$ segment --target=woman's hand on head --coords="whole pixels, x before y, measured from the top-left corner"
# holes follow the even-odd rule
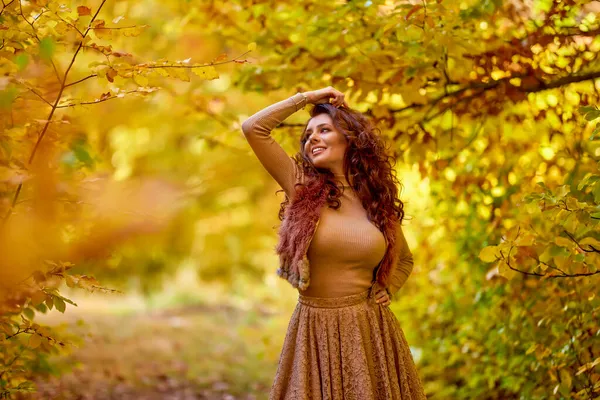
[[[313,104],[317,104],[330,103],[336,107],[344,106],[349,107],[344,99],[345,95],[341,92],[337,90],[330,86],[313,91],[304,92],[304,94],[307,98],[307,102]]]

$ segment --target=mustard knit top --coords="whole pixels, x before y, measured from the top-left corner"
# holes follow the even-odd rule
[[[383,233],[367,219],[367,214],[358,197],[350,186],[345,186],[340,198],[341,206],[336,210],[330,208],[325,204],[322,209],[318,226],[307,252],[307,256],[310,264],[310,286],[300,293],[307,296],[324,297],[339,297],[363,292],[371,286],[374,270],[383,258],[386,250],[386,243]],[[250,146],[263,166],[291,199],[294,194],[294,183],[301,180],[300,171],[293,160],[271,136],[271,131],[289,116],[306,105],[304,96],[299,93],[289,98],[271,105],[254,114],[243,123],[242,130]],[[388,290],[394,295],[405,283],[413,269],[413,257],[400,226],[397,233],[397,247],[400,252],[397,265],[392,274]],[[336,175],[344,185],[349,184],[344,177]]]

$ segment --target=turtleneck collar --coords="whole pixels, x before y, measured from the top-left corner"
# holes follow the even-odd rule
[[[344,175],[345,174],[335,174],[334,172],[334,177],[338,180],[342,182],[342,185],[346,186],[350,186],[350,185],[346,179]]]

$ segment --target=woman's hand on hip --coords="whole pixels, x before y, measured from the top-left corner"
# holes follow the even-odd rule
[[[344,99],[345,95],[341,92],[337,90],[330,86],[313,91],[304,92],[304,94],[307,98],[307,102],[313,104],[321,104],[331,102],[331,104],[337,107],[343,106],[348,107],[348,106]]]
[[[380,304],[384,306],[389,306],[391,303],[391,299],[386,289],[379,289],[375,294],[375,301]]]

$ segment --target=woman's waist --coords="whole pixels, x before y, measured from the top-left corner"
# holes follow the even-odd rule
[[[373,270],[361,269],[351,269],[341,270],[337,268],[331,267],[328,269],[311,268],[309,287],[305,290],[299,292],[302,296],[323,298],[332,297],[341,297],[353,295],[366,291],[371,286],[374,275]]]
[[[343,307],[360,303],[371,297],[372,281],[372,274],[357,274],[348,272],[341,274],[329,274],[325,275],[317,274],[311,276],[309,287],[303,291],[299,291],[299,303],[316,307],[330,308]]]
[[[299,292],[298,302],[301,304],[319,308],[336,308],[345,307],[361,303],[371,298],[371,285],[367,289],[360,292],[341,296],[329,297],[323,297],[303,294]],[[306,294],[306,291],[302,292]]]

